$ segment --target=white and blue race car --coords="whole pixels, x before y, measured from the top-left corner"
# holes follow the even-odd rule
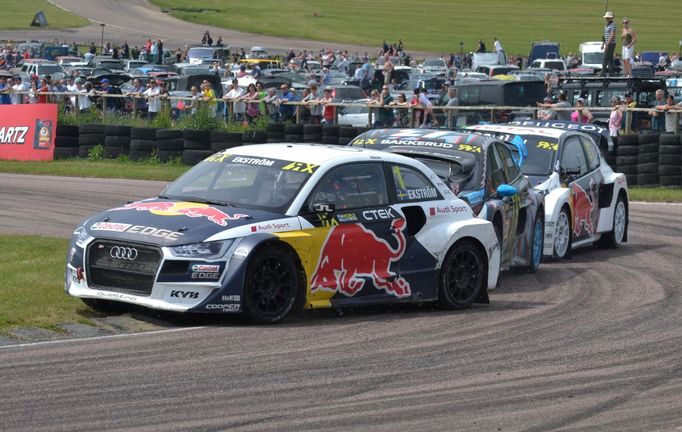
[[[529,178],[535,188],[547,191],[545,198],[545,238],[543,256],[559,259],[568,257],[574,248],[595,243],[601,246],[616,247],[627,241],[629,204],[627,181],[624,174],[614,172],[604,159],[597,144],[602,137],[603,127],[567,122],[549,122],[527,121],[515,124],[471,126],[467,128],[484,134],[493,135],[499,139],[511,141],[518,136],[525,141],[528,155],[520,170]]]
[[[188,171],[156,198],[125,204],[90,217],[77,226],[69,247],[65,278],[65,290],[96,309],[124,303],[177,312],[218,312],[241,313],[253,323],[275,323],[297,308],[339,307],[373,303],[437,301],[446,308],[464,308],[475,302],[488,303],[488,290],[496,286],[501,255],[492,223],[474,217],[471,208],[456,196],[438,177],[421,162],[399,155],[350,147],[270,144],[235,148],[215,154]]]

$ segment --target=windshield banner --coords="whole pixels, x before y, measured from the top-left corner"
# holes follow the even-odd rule
[[[20,104],[18,105],[0,105],[0,160],[17,160],[21,161],[36,160],[44,161],[53,159],[58,104]]]

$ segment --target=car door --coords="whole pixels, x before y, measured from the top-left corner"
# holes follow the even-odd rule
[[[500,185],[507,184],[508,180],[504,161],[498,151],[495,143],[488,147],[486,158],[486,197],[487,215],[486,219],[491,221],[495,225],[501,245],[501,262],[502,268],[507,268],[511,263],[511,258],[515,247],[516,233],[518,221],[518,217],[519,201],[518,194],[514,196],[499,197],[497,191]],[[495,218],[498,213],[501,220],[501,228],[499,222]]]
[[[392,268],[405,251],[404,219],[401,214],[390,206],[384,167],[379,161],[347,164],[333,168],[322,177],[309,196],[300,215],[315,227],[307,230],[312,240],[312,258],[316,263],[310,278],[310,301],[328,300],[333,304],[350,304],[374,301],[378,298],[394,298],[409,295],[403,283]]]
[[[598,201],[599,183],[590,170],[580,135],[574,135],[566,138],[561,150],[560,159],[560,174],[562,184],[566,184],[571,190],[571,196],[570,200],[573,223],[573,242],[576,243],[590,239],[595,231],[598,214]]]

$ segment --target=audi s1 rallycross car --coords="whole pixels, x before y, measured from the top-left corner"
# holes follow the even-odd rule
[[[500,254],[492,223],[475,218],[470,207],[456,196],[431,170],[416,160],[393,154],[348,147],[282,144],[269,144],[229,149],[209,157],[180,177],[157,197],[115,207],[86,219],[75,229],[68,252],[65,280],[66,291],[94,308],[106,308],[116,301],[169,311],[242,313],[251,323],[276,323],[298,308],[324,308],[373,303],[438,301],[446,308],[464,308],[475,302],[488,302],[488,291],[497,284]]]
[[[601,246],[616,247],[627,240],[628,222],[628,189],[625,175],[614,172],[605,160],[598,146],[601,139],[603,146],[612,146],[610,139],[604,139],[605,129],[597,125],[562,122],[550,122],[529,120],[506,125],[476,125],[469,128],[507,141],[520,136],[526,144],[528,156],[521,169],[536,188],[547,192],[545,199],[545,237],[543,256],[559,259],[567,257],[573,248],[596,243]]]
[[[521,173],[518,166],[525,152],[522,143],[513,144],[505,143],[500,140],[468,132],[463,133],[444,130],[410,129],[378,129],[365,132],[351,141],[350,145],[355,147],[370,148],[408,156],[425,164],[438,175],[455,194],[468,203],[479,218],[492,222],[497,234],[501,249],[501,269],[506,270],[512,267],[536,271],[541,263],[544,221],[543,192],[532,189],[530,183]]]

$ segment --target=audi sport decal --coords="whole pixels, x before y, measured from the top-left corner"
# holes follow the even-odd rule
[[[359,223],[338,225],[333,228],[322,247],[318,263],[311,279],[311,293],[319,290],[343,294],[348,297],[353,296],[363,289],[366,282],[365,278],[369,278],[377,289],[383,289],[388,293],[400,298],[411,296],[410,284],[402,277],[398,276],[390,270],[391,264],[398,261],[403,256],[406,246],[406,239],[404,233],[405,219],[395,219],[391,225],[393,237],[397,243],[396,247],[391,246],[387,241],[379,238],[372,232]]]
[[[203,203],[159,201],[157,202],[136,202],[117,208],[112,211],[127,210],[148,211],[156,215],[163,216],[186,216],[194,218],[205,217],[210,221],[221,226],[226,226],[228,221],[251,217],[248,215],[239,213],[231,215],[224,212],[216,208]]]

